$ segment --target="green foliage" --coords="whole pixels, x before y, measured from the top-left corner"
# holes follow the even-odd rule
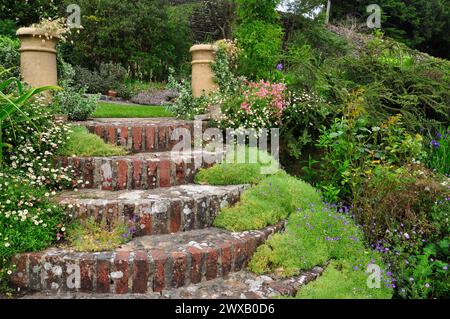
[[[310,185],[302,181],[290,176],[283,172],[280,172],[275,175],[268,177],[255,186],[245,191],[239,203],[232,207],[222,209],[213,224],[218,227],[233,231],[240,231],[258,229],[274,224],[288,217],[295,209],[300,208],[306,209],[310,205],[317,205],[320,201],[320,194]]]
[[[170,117],[174,115],[171,112],[167,111],[165,107],[161,106],[149,106],[135,105],[121,104],[100,102],[93,115],[93,117],[98,118],[136,118],[159,117]]]
[[[281,27],[277,24],[279,19],[278,14],[275,9],[279,2],[276,0],[238,0],[238,14],[239,22],[235,34],[239,48],[242,49],[239,62],[240,68],[240,73],[252,79],[272,79],[275,73],[276,66],[280,58],[280,54],[283,32]]]
[[[340,194],[341,198],[351,195],[351,190],[356,187],[354,179],[369,172],[375,166],[381,163],[398,166],[415,161],[421,160],[426,156],[422,146],[422,136],[418,134],[414,136],[406,132],[402,124],[402,119],[400,115],[392,117],[377,126],[370,127],[369,120],[365,114],[364,101],[356,91],[346,108],[344,118],[338,119],[327,129],[322,129],[317,145],[325,151],[323,157],[321,165],[321,185],[325,187],[334,186],[342,190]]]
[[[4,130],[6,129],[15,130],[19,124],[33,120],[22,108],[28,104],[33,97],[43,92],[50,90],[56,90],[59,88],[51,86],[27,89],[24,89],[23,84],[18,80],[14,78],[10,78],[7,80],[0,82],[0,169],[2,168],[3,162],[3,155],[4,147],[12,148],[11,137],[5,138]],[[17,91],[12,93],[7,93],[7,88],[12,85],[17,85]],[[5,139],[8,144],[4,143]]]
[[[45,187],[37,186],[28,178],[21,176],[21,173],[13,172],[2,172],[0,175],[0,205],[1,209],[0,216],[0,283],[13,270],[15,265],[10,264],[10,258],[18,253],[37,251],[44,249],[57,240],[57,232],[61,237],[64,230],[64,223],[66,219],[63,209],[56,206],[49,200],[49,192]]]
[[[448,59],[450,50],[450,42],[447,31],[449,29],[450,11],[447,0],[420,0],[412,1],[390,0],[380,0],[376,3],[382,8],[382,29],[389,36],[412,47],[430,54]],[[358,18],[358,22],[365,22],[369,14],[365,12],[366,6],[373,3],[369,0],[351,1],[337,0],[333,0],[331,14],[333,20],[337,22],[345,20],[347,15],[351,15]]]
[[[72,126],[70,130],[69,139],[60,152],[62,156],[87,156],[85,157],[94,156],[117,156],[126,155],[127,151],[123,147],[110,144],[106,144],[100,137],[94,134],[90,134],[85,127],[77,126]]]
[[[448,285],[443,285],[442,281],[448,280],[448,272],[444,271],[449,262],[448,243],[448,237],[450,226],[448,217],[450,205],[449,200],[450,194],[446,185],[448,181],[441,182],[430,172],[419,166],[399,168],[395,170],[387,167],[377,167],[368,178],[362,178],[354,195],[354,215],[364,232],[365,237],[372,246],[383,253],[384,260],[389,263],[397,286],[397,293],[400,297],[417,298],[443,297],[448,294]]]
[[[131,239],[129,231],[127,227],[124,223],[118,223],[109,227],[103,220],[100,224],[93,218],[89,218],[89,219],[72,223],[67,230],[67,239],[74,250],[83,252],[90,251],[95,252],[113,250],[119,247]]]
[[[263,168],[273,167],[277,165],[277,161],[266,152],[252,148],[235,148],[236,151],[227,153],[222,163],[214,165],[213,167],[205,169],[201,169],[196,175],[195,179],[196,183],[214,185],[229,185],[252,184],[258,184],[265,176]],[[250,155],[251,153],[255,155],[256,163],[250,163]],[[243,159],[241,163],[241,158]]]
[[[191,86],[190,82],[183,79],[180,83],[175,78],[173,69],[170,69],[168,82],[166,87],[169,89],[175,90],[179,95],[173,103],[166,106],[167,110],[172,113],[176,116],[180,118],[189,119],[193,119],[197,115],[206,114],[208,106],[208,98],[204,95],[196,99],[193,95]]]
[[[236,2],[233,0],[219,0],[211,1],[205,0],[195,7],[190,18],[190,25],[196,42],[205,43],[222,39],[230,39],[232,34],[232,27],[235,19],[236,11]]]
[[[99,95],[91,95],[87,96],[85,93],[85,89],[80,89],[68,85],[61,91],[56,93],[53,100],[53,103],[56,108],[60,109],[63,114],[67,115],[70,120],[83,121],[90,117],[95,111],[97,107],[99,99]]]
[[[427,159],[427,163],[428,167],[439,173],[446,175],[450,175],[450,127],[446,129],[440,128],[437,133],[433,137],[429,143],[429,155]]]
[[[14,21],[9,19],[0,19],[0,36],[4,36],[12,38],[15,37],[17,28]]]
[[[163,0],[140,0],[136,1],[106,0],[97,1],[81,0],[77,4],[81,7],[83,30],[74,36],[74,45],[64,51],[72,63],[85,67],[92,70],[98,69],[101,63],[112,62],[116,64],[120,64],[127,69],[132,78],[147,80],[157,79],[162,80],[166,79],[169,66],[179,69],[182,64],[189,58],[188,46],[189,32],[182,22],[187,20],[178,19],[178,13],[168,9],[168,2]]]
[[[4,0],[0,2],[0,20],[14,20],[16,27],[28,27],[34,23],[38,23],[41,18],[54,18],[59,12],[63,4],[64,0],[40,0],[26,1]]]
[[[300,289],[297,293],[296,298],[301,299],[391,299],[392,295],[392,291],[384,287],[379,288],[367,288],[367,275],[362,271],[353,269],[351,263],[345,261],[341,262],[333,261],[327,267],[324,272],[319,278]]]
[[[131,93],[125,84],[127,77],[127,70],[119,64],[111,63],[100,63],[99,70],[90,71],[89,69],[77,66],[75,68],[75,84],[81,87],[85,87],[88,93],[99,93],[106,94],[108,90],[113,90],[117,92],[119,97],[127,98],[131,98]]]
[[[19,48],[20,44],[18,39],[10,38],[6,36],[0,36],[0,64],[4,69],[9,70],[9,73],[1,75],[0,80],[5,78],[7,75],[10,76],[18,77],[20,72],[19,65],[20,59]]]
[[[307,207],[299,207],[295,213],[291,214],[284,233],[275,235],[264,244],[258,248],[249,265],[250,269],[258,274],[275,273],[281,276],[290,276],[298,274],[302,270],[307,270],[318,265],[327,266],[324,274],[314,282],[301,289],[296,298],[390,298],[392,294],[389,275],[385,271],[379,254],[365,247],[362,234],[358,228],[348,216],[337,212],[335,206],[325,206],[319,202]],[[380,289],[371,289],[367,287],[368,276],[365,272],[370,263],[379,265],[383,271],[381,281],[386,280],[389,284],[381,286]]]

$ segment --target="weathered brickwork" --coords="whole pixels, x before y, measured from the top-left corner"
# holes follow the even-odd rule
[[[263,243],[272,234],[284,229],[284,222],[258,231],[249,231],[238,233],[232,233],[212,228],[171,235],[147,236],[136,239],[113,252],[95,253],[79,253],[55,248],[39,253],[20,254],[15,257],[17,268],[12,278],[13,285],[24,290],[38,291],[115,293],[116,294],[158,292],[225,276],[231,271],[239,271],[247,264],[256,249],[255,242]]]
[[[163,118],[159,119],[99,119],[85,122],[77,123],[79,125],[83,125],[92,133],[97,135],[102,138],[105,142],[122,146],[133,152],[154,152],[167,151],[171,150],[174,145],[183,140],[182,137],[176,136],[178,138],[172,139],[175,128],[184,128],[190,131],[192,140],[194,123],[193,122]]]
[[[137,236],[166,234],[205,228],[212,226],[214,219],[219,212],[221,208],[235,204],[246,187],[242,186],[218,186],[196,185],[184,185],[165,189],[159,189],[147,191],[125,191],[111,192],[95,190],[83,190],[76,192],[67,192],[60,195],[55,201],[66,207],[74,219],[88,218],[92,217],[99,222],[105,222],[108,226],[124,221],[131,227],[135,227]]]
[[[152,189],[192,183],[195,175],[200,168],[206,168],[211,166],[215,163],[206,163],[202,152],[183,153],[172,156],[170,152],[164,152],[162,153],[144,153],[127,156],[105,157],[69,157],[60,158],[56,165],[63,167],[71,166],[74,169],[76,177],[86,182],[85,188],[113,191],[132,189]],[[218,161],[221,158],[219,154]]]

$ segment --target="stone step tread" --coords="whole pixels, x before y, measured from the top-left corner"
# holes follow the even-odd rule
[[[163,118],[158,118],[98,118],[90,120],[78,122],[74,122],[73,124],[87,126],[123,126],[159,126],[174,126],[180,125],[193,124],[193,121],[185,120],[181,120],[176,118],[166,117]]]
[[[115,225],[119,222],[123,222],[131,229],[134,236],[157,235],[189,231],[195,229],[203,229],[212,226],[215,218],[222,208],[233,205],[239,201],[241,195],[247,186],[243,185],[229,186],[215,186],[188,184],[167,188],[162,188],[150,190],[118,191],[82,190],[75,192],[64,192],[52,199],[59,204],[66,207],[66,211],[75,219],[94,218],[98,223],[102,222],[109,227]]]
[[[195,157],[208,156],[213,156],[217,153],[201,150],[194,150],[190,151],[166,151],[144,152],[140,152],[131,154],[116,156],[85,156],[81,157],[75,156],[67,157],[65,158],[93,159],[118,160],[159,160],[163,159],[184,160],[190,159]]]
[[[243,185],[237,185],[217,186],[193,184],[187,184],[165,188],[161,188],[149,190],[133,190],[111,191],[107,191],[92,189],[85,189],[77,191],[66,191],[59,194],[55,197],[56,201],[62,204],[67,204],[84,203],[89,204],[100,203],[112,203],[116,202],[137,204],[152,201],[163,201],[179,199],[205,197],[222,195],[236,191],[241,191],[246,187]]]
[[[240,271],[245,267],[255,251],[268,237],[284,228],[284,221],[260,230],[240,232],[230,232],[215,228],[211,228],[183,233],[137,238],[113,251],[101,252],[75,252],[68,247],[50,248],[42,252],[19,254],[12,259],[17,268],[12,276],[12,285],[23,290],[41,291],[113,293],[117,294],[159,292],[221,277],[225,277],[232,272]]]

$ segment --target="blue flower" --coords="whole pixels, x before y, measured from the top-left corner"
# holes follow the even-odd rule
[[[277,68],[278,71],[282,71],[283,69],[283,64],[281,63],[279,63],[276,68]]]

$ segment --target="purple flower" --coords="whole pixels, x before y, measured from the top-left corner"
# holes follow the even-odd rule
[[[434,140],[432,140],[431,143],[432,146],[437,149],[438,148],[440,147],[440,143],[438,141]]]
[[[448,270],[448,266],[444,266],[443,269],[444,270]]]
[[[426,288],[429,288],[430,286],[429,282],[428,284],[427,282],[425,285]]]
[[[276,68],[278,71],[282,71],[283,69],[283,64],[281,63],[279,63]]]
[[[409,278],[409,281],[412,282],[414,281],[414,278],[410,277],[412,278]]]

